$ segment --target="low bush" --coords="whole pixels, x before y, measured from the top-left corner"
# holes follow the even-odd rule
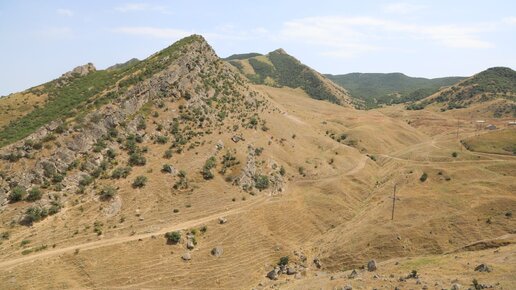
[[[140,188],[144,187],[147,181],[147,177],[145,176],[137,176],[135,180],[133,181],[132,186],[134,188]]]

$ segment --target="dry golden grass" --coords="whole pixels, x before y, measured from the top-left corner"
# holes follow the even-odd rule
[[[0,128],[8,124],[12,121],[16,120],[24,116],[32,111],[35,107],[39,106],[43,106],[46,100],[47,96],[44,94],[39,96],[29,92],[22,92],[18,93],[15,93],[5,97],[0,98]]]
[[[510,129],[499,130],[482,134],[475,136],[470,137],[463,140],[464,145],[470,150],[477,152],[516,155],[516,128],[508,128]]]
[[[505,214],[516,208],[515,159],[509,156],[498,156],[462,151],[456,136],[453,117],[428,110],[409,112],[397,107],[370,111],[359,111],[312,99],[299,89],[252,86],[267,95],[271,105],[259,115],[267,121],[268,131],[244,130],[245,142],[233,143],[229,133],[207,135],[204,145],[166,160],[161,157],[169,145],[149,144],[146,166],[135,167],[127,180],[98,180],[97,188],[108,183],[120,187],[118,197],[113,202],[99,202],[94,195],[78,195],[60,213],[30,227],[10,228],[9,224],[19,213],[24,204],[16,204],[0,215],[0,232],[9,231],[12,237],[0,245],[0,284],[3,289],[239,289],[264,288],[275,285],[281,289],[332,289],[336,286],[349,284],[358,289],[386,286],[419,287],[414,281],[397,282],[398,278],[414,269],[421,273],[421,281],[430,287],[449,287],[455,278],[465,287],[473,278],[508,289],[514,288],[514,245],[502,247],[495,254],[493,249],[463,252],[464,247],[478,241],[514,234],[516,222]],[[255,197],[229,184],[218,173],[211,181],[204,181],[199,172],[206,159],[214,154],[216,144],[220,139],[227,149],[237,149],[239,160],[244,164],[247,144],[265,148],[258,162],[284,164],[287,172],[285,192],[277,194],[255,191]],[[269,281],[265,276],[282,256],[288,255],[296,262],[293,251],[301,251],[308,257],[307,270],[299,280],[283,274],[278,281]],[[192,261],[185,262],[180,258],[186,251],[184,238],[178,245],[167,245],[163,236],[166,231],[179,230],[197,228],[207,224],[207,233],[197,233],[198,244],[192,252]],[[192,192],[178,192],[171,189],[176,179],[159,171],[165,162],[187,171],[193,188]],[[378,272],[380,279],[373,278],[373,273],[360,272],[361,280],[347,280],[349,271],[373,258],[380,262]],[[145,175],[150,179],[143,189],[133,189],[130,184],[137,175]],[[491,274],[480,274],[472,270],[477,263],[488,263],[496,269]],[[393,183],[399,188],[394,221],[391,221]],[[165,122],[172,116],[161,112],[158,118],[148,121],[147,128],[154,128],[152,121]],[[214,246],[223,246],[224,252],[218,259],[209,253]],[[99,236],[93,232],[93,221],[102,222],[103,234]],[[460,132],[461,136],[474,135],[474,127],[464,125]],[[48,249],[24,255],[20,252],[46,244]],[[327,132],[348,135],[341,143],[332,139]],[[316,257],[322,260],[323,268],[317,270],[311,262]],[[217,222],[219,216],[227,216],[228,222],[222,225]],[[424,171],[429,177],[424,183],[419,180]],[[299,167],[304,167],[305,177],[298,173]],[[31,240],[28,245],[20,246],[22,240]],[[168,112],[175,112],[174,104]]]

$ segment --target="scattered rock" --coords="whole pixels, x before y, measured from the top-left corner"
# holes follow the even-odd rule
[[[343,286],[337,289],[344,290],[352,290],[353,289],[351,285],[347,285]]]
[[[322,264],[320,260],[316,257],[315,257],[313,261],[316,267],[319,269],[322,267]]]
[[[192,250],[195,246],[192,240],[188,240],[186,246],[188,249]]]
[[[216,247],[211,250],[211,254],[216,257],[218,257],[222,255],[223,251],[222,247]]]
[[[294,268],[290,267],[287,267],[287,269],[286,274],[289,275],[293,275],[297,274],[297,272]]]
[[[186,261],[187,261],[191,260],[191,256],[190,252],[186,252],[186,253],[182,255],[182,259]]]
[[[356,269],[353,269],[352,271],[348,276],[349,279],[353,279],[357,277],[358,275],[358,271],[357,273]]]
[[[376,271],[377,269],[376,261],[373,259],[374,260],[370,260],[367,264],[367,267],[368,271],[373,272],[371,271]]]
[[[474,270],[480,272],[490,272],[493,270],[486,264],[481,264],[477,266]]]
[[[223,224],[227,223],[227,219],[224,217],[219,217],[218,222],[219,220],[219,224]]]
[[[277,280],[278,278],[278,274],[276,270],[277,269],[274,269],[268,273],[267,276],[269,279],[273,280]]]
[[[453,285],[452,283],[451,290],[460,290],[460,285],[458,283],[454,283]]]

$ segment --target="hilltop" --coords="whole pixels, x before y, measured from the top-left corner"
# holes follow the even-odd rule
[[[433,105],[443,111],[468,108],[481,105],[483,108],[474,108],[478,111],[487,111],[490,116],[499,117],[516,117],[516,72],[510,68],[502,67],[494,67],[481,72],[450,87],[444,88],[429,96],[408,106],[409,109],[421,109],[429,105]]]
[[[264,84],[270,86],[300,88],[307,92],[310,97],[320,100],[326,100],[338,104],[348,106],[353,102],[346,90],[340,87],[316,71],[303,64],[298,60],[280,48],[265,55],[254,53],[234,55],[224,59],[234,66],[252,82],[256,84]]]
[[[436,92],[442,87],[449,86],[454,84],[464,79],[464,77],[447,77],[430,79],[415,77],[410,77],[401,73],[348,73],[350,74],[336,75],[326,74],[325,76],[337,84],[347,89],[350,93],[352,97],[364,101],[365,108],[374,108],[379,106],[419,100]]]
[[[512,214],[516,206],[514,156],[485,149],[497,135],[484,135],[471,123],[463,122],[457,132],[455,110],[405,110],[401,105],[366,111],[314,98],[304,86],[278,85],[279,74],[267,75],[259,85],[226,61],[219,58],[203,37],[193,34],[142,60],[100,71],[92,63],[81,66],[57,79],[0,100],[0,106],[7,101],[13,113],[0,131],[0,280],[3,289],[109,289],[113,288],[202,289],[331,289],[351,284],[355,290],[382,286],[406,288],[450,288],[454,283],[466,287],[481,284],[506,289],[516,288],[514,259],[516,222]],[[275,56],[308,74],[313,73],[280,50],[265,56],[279,72],[292,66],[273,65]],[[499,146],[505,152],[515,135],[511,132]],[[393,189],[397,197],[393,216]],[[264,75],[252,74],[259,80]]]

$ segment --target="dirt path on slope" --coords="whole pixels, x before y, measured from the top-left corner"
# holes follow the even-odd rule
[[[0,262],[0,268],[5,271],[7,269],[27,262],[31,262],[35,260],[60,254],[69,253],[79,250],[88,250],[124,243],[141,239],[149,238],[153,236],[163,235],[167,232],[181,230],[198,226],[219,218],[219,217],[233,215],[244,212],[269,200],[264,196],[262,196],[249,203],[239,208],[232,209],[193,220],[171,225],[154,232],[141,234],[137,234],[130,236],[117,237],[74,245],[63,248],[53,249],[43,252],[35,254],[12,259]]]

